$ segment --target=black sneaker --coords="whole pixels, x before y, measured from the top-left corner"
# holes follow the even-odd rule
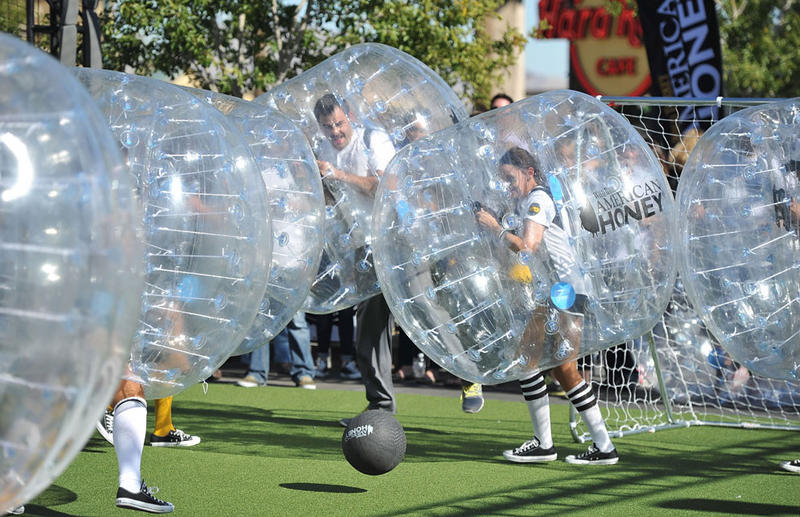
[[[184,447],[193,446],[200,443],[201,439],[197,436],[193,436],[186,433],[179,429],[173,429],[165,437],[160,437],[154,434],[151,434],[150,439],[150,445],[158,447]]]
[[[151,513],[169,513],[173,511],[174,507],[171,503],[160,500],[154,497],[144,481],[142,481],[140,489],[138,493],[129,492],[121,487],[118,488],[116,502],[117,507],[143,511]]]
[[[512,450],[507,450],[503,452],[503,457],[510,461],[520,463],[543,462],[547,462],[557,460],[557,454],[553,446],[546,449],[542,448],[538,439],[536,437],[525,442],[520,446]]]
[[[577,455],[570,455],[566,456],[565,461],[572,464],[580,464],[607,465],[616,464],[619,459],[616,449],[613,449],[609,452],[601,452],[594,443],[587,449],[589,450]]]
[[[796,459],[791,461],[785,461],[780,464],[781,468],[791,472],[800,473],[800,459]]]
[[[107,442],[113,445],[113,423],[114,419],[113,412],[107,409],[105,409],[103,414],[100,417],[96,423],[96,429]]]

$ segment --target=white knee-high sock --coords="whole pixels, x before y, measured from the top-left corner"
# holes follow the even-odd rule
[[[138,493],[141,486],[141,479],[140,468],[146,430],[147,407],[144,399],[136,397],[131,397],[122,400],[114,407],[114,423],[113,427],[114,445],[118,461],[119,473],[119,486],[131,492]]]
[[[549,398],[543,373],[537,373],[532,376],[520,381],[520,386],[528,408],[532,423],[535,437],[539,440],[541,447],[547,449],[553,446],[550,417],[549,404]]]
[[[609,452],[614,449],[605,425],[600,409],[597,404],[597,400],[590,385],[583,381],[567,392],[567,396],[586,424],[595,444],[601,452]]]

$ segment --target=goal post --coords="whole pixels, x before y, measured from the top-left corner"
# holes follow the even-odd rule
[[[658,324],[645,336],[585,357],[582,364],[583,376],[593,383],[610,435],[618,437],[630,434],[698,425],[800,430],[800,383],[759,377],[731,359],[709,333],[687,300],[679,279],[667,308]],[[703,131],[725,116],[744,108],[780,100],[770,99],[719,98],[711,100],[645,97],[612,97],[600,96],[599,100],[613,107],[626,117],[645,139],[658,157],[674,193],[687,158]],[[574,408],[570,406],[570,432],[577,442],[590,441],[591,437]]]

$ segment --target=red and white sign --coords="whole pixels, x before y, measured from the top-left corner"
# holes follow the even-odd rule
[[[547,22],[548,29],[543,33],[545,38],[564,38],[570,40],[570,87],[592,95],[641,96],[649,90],[651,81],[646,52],[641,39],[642,28],[632,9],[627,8],[624,2],[619,16],[612,15],[604,8],[605,0],[540,0],[539,5],[539,19]]]

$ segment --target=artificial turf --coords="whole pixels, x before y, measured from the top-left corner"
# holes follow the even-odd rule
[[[365,406],[363,391],[307,390],[284,387],[244,389],[224,384],[212,384],[205,395],[198,385],[175,397],[173,415],[176,426],[203,438],[198,446],[180,449],[145,447],[142,468],[145,481],[161,488],[157,496],[175,503],[177,516],[326,516],[445,515],[585,515],[602,516],[673,515],[800,515],[800,475],[778,470],[779,461],[800,457],[800,432],[697,427],[626,436],[614,440],[622,460],[615,466],[579,466],[563,463],[562,457],[585,450],[586,445],[573,442],[567,426],[568,412],[565,404],[552,404],[553,433],[560,461],[544,464],[511,464],[502,459],[501,452],[531,437],[530,421],[524,403],[490,400],[479,414],[462,414],[455,398],[400,393],[398,420],[404,425],[408,443],[405,460],[391,472],[376,477],[360,474],[344,460],[340,447],[342,431],[337,419],[357,413]],[[117,471],[115,450],[95,434],[68,468],[48,489],[26,505],[26,515],[59,516],[138,515],[114,506]],[[152,406],[147,431],[152,430]]]

